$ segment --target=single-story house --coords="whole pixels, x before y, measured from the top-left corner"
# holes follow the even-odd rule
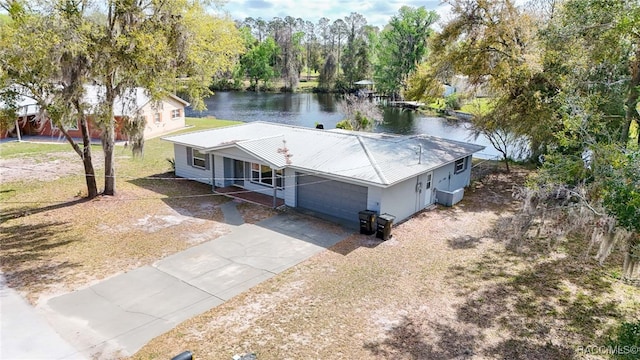
[[[153,101],[144,88],[135,88],[121,96],[116,98],[114,106],[115,130],[116,140],[128,140],[122,128],[127,118],[131,118],[136,116],[141,117],[145,120],[144,138],[150,138],[162,135],[185,127],[185,117],[184,108],[190,104],[176,95],[168,94],[158,101]],[[48,119],[39,118],[40,109],[35,100],[24,94],[18,102],[18,123],[20,135],[57,136],[61,135],[56,126]],[[104,95],[104,89],[99,86],[86,86],[83,102],[89,107],[87,112],[90,120],[93,112],[92,108],[97,107]],[[93,139],[100,139],[101,132],[94,123],[89,121],[89,130]],[[15,127],[0,133],[0,138],[14,137],[18,135]],[[71,137],[78,138],[82,136],[79,126],[68,128]]]
[[[360,210],[370,210],[395,216],[398,222],[437,202],[451,205],[463,198],[463,188],[470,184],[471,161],[473,153],[483,150],[484,146],[423,135],[402,136],[376,133],[316,129],[262,122],[252,122],[239,125],[171,136],[162,138],[174,144],[175,172],[177,176],[212,185],[213,190],[234,186],[247,191],[257,192],[283,200],[286,206],[304,209],[358,223]]]

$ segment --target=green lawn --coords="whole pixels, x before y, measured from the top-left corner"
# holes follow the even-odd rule
[[[481,115],[486,113],[490,110],[491,99],[487,98],[475,98],[461,106],[461,110],[460,111],[476,115]]]
[[[460,111],[465,113],[476,114],[480,115],[485,113],[489,110],[490,106],[491,99],[487,98],[474,98],[473,100],[467,101],[462,105]],[[428,107],[434,110],[444,110],[446,107],[446,101],[444,98],[440,98],[428,104]]]
[[[126,181],[116,186],[128,186],[126,180],[149,176],[169,171],[171,166],[168,160],[174,157],[172,144],[158,137],[145,141],[143,157],[133,158],[131,149],[123,146],[116,146],[115,152],[116,164],[116,173],[118,178]],[[66,162],[77,162],[81,167],[82,161],[66,141],[54,143],[28,142],[8,142],[0,144],[0,158],[5,159],[21,158],[30,162],[43,163],[62,156]],[[33,181],[24,181],[9,183],[5,181],[0,186],[0,201],[7,201],[20,194],[31,197],[38,192],[33,189]],[[189,127],[172,134],[191,132],[232,125],[241,123],[237,121],[222,120],[211,118],[187,118],[186,123]],[[87,190],[83,185],[84,177],[71,175],[67,180],[61,179],[55,190],[47,189],[49,185],[38,185],[36,189],[44,189],[60,194],[73,194]],[[102,158],[102,148],[99,143],[92,146],[93,157],[97,164]],[[103,167],[97,167],[96,172],[99,188],[103,187]],[[55,171],[56,164],[52,162],[50,171]],[[10,192],[4,190],[11,188]],[[48,198],[43,193],[43,198]]]
[[[11,158],[35,155],[42,153],[64,152],[72,150],[68,143],[66,142],[58,144],[56,143],[47,143],[25,142],[8,142],[0,144],[0,158]]]

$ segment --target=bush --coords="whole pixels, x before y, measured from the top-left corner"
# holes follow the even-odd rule
[[[338,129],[349,130],[353,130],[353,128],[349,120],[348,119],[344,119],[336,124],[336,128]]]
[[[242,88],[242,83],[240,82],[234,81],[230,79],[215,79],[209,87],[210,91],[218,91],[237,90],[241,90]]]
[[[615,330],[614,337],[609,341],[608,346],[615,351],[612,351],[611,357],[614,359],[628,360],[640,358],[640,321],[636,321],[635,323],[624,322]]]
[[[445,105],[447,109],[460,110],[461,108],[460,100],[457,94],[455,93],[448,95],[445,99]]]

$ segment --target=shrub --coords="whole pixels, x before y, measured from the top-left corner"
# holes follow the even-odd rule
[[[615,351],[612,351],[611,356],[614,359],[628,360],[640,358],[640,320],[633,323],[624,322],[615,330],[613,338],[609,340],[608,346]]]

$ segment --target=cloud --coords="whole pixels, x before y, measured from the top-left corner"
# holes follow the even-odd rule
[[[321,17],[326,17],[333,21],[344,18],[354,11],[363,15],[369,24],[382,27],[387,24],[391,17],[396,14],[400,8],[405,5],[415,7],[423,6],[428,10],[434,10],[442,16],[448,13],[449,5],[440,5],[440,0],[426,0],[404,1],[400,0],[382,1],[352,0],[297,1],[291,0],[249,0],[243,1],[231,0],[222,7],[232,18],[241,20],[247,17],[260,18],[268,21],[275,17],[291,16],[316,23]]]

